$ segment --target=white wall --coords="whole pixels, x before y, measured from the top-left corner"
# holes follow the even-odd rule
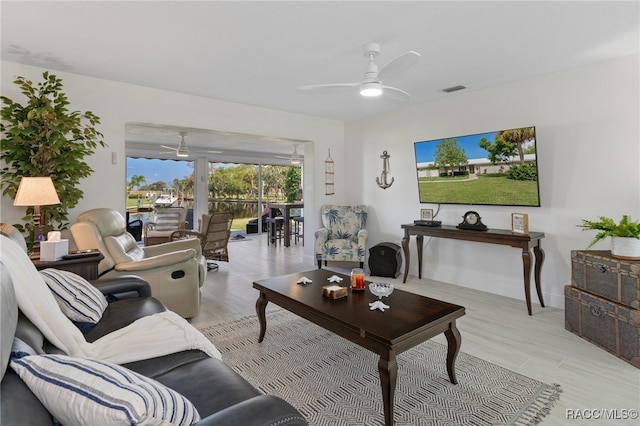
[[[638,55],[482,90],[461,92],[443,100],[345,124],[335,121],[298,115],[64,73],[56,73],[63,81],[73,110],[91,110],[102,118],[101,129],[110,148],[99,150],[89,161],[96,172],[81,184],[86,196],[71,214],[72,222],[81,211],[100,206],[109,206],[125,211],[124,125],[127,121],[134,121],[313,140],[313,148],[305,151],[305,226],[309,236],[320,223],[316,210],[324,203],[347,204],[365,203],[370,206],[369,247],[386,240],[400,243],[402,235],[400,225],[418,218],[420,208],[436,208],[418,203],[413,142],[417,141],[531,125],[536,126],[542,203],[541,208],[475,207],[489,227],[509,229],[511,211],[528,212],[531,230],[546,232],[542,245],[546,256],[542,277],[545,300],[549,305],[563,307],[562,287],[570,281],[570,250],[585,248],[594,233],[580,231],[576,226],[582,218],[593,219],[600,215],[616,217],[629,213],[634,219],[640,218],[640,199],[639,60]],[[433,239],[425,249],[424,276],[523,299],[521,254],[514,248],[476,243]],[[16,100],[21,96],[11,82],[16,74],[38,81],[43,69],[2,62],[2,94]],[[329,197],[324,196],[324,162],[329,147],[336,166],[336,195]],[[396,180],[391,188],[383,190],[374,183],[382,168],[380,156],[383,150],[389,150],[392,173]],[[446,224],[457,224],[469,206],[443,206],[438,217]],[[14,208],[10,199],[2,197],[0,220],[12,223],[19,222],[24,210]],[[305,244],[305,255],[311,264],[313,244]],[[120,160],[116,166],[111,164],[111,152],[116,152]],[[594,247],[609,250],[608,242]],[[412,240],[412,258],[416,259],[415,244]],[[415,259],[410,272],[417,275]]]
[[[577,228],[582,219],[596,219],[600,214],[618,219],[623,213],[640,220],[640,202],[639,59],[637,55],[482,90],[461,92],[443,100],[347,124],[345,130],[346,155],[352,165],[362,158],[360,165],[347,169],[346,181],[355,183],[346,192],[346,199],[370,205],[369,228],[369,247],[385,240],[400,244],[403,234],[399,225],[418,219],[420,208],[436,208],[436,205],[419,204],[413,142],[531,125],[536,126],[541,201],[542,207],[536,208],[442,205],[438,218],[445,224],[457,225],[466,210],[477,210],[490,228],[510,229],[510,215],[513,211],[528,213],[531,230],[545,232],[542,247],[546,254],[542,272],[542,285],[545,303],[558,307],[564,307],[563,286],[570,283],[570,250],[586,248],[595,233]],[[433,238],[428,244],[426,237],[423,276],[517,298],[524,299],[521,253],[510,247]],[[379,157],[384,149],[388,151],[395,184],[385,191],[376,185],[375,178],[381,174],[382,161]],[[417,275],[415,241],[411,239],[411,274]],[[608,250],[611,242],[607,241],[593,248]]]
[[[315,213],[318,209],[314,207],[326,203],[342,203],[344,199],[344,186],[336,185],[336,195],[329,197],[324,196],[324,161],[329,147],[336,164],[343,164],[344,124],[338,121],[306,116],[216,100],[60,72],[53,72],[62,79],[70,104],[70,110],[91,111],[101,118],[101,124],[97,126],[109,148],[98,150],[96,154],[86,161],[96,172],[80,183],[85,197],[70,214],[71,224],[80,212],[96,207],[111,207],[125,212],[125,183],[126,179],[124,142],[125,126],[127,122],[143,122],[289,138],[313,141],[312,147],[305,146],[305,165],[304,172],[306,215],[305,226],[311,236],[319,221]],[[17,75],[40,82],[43,69],[2,61],[1,94],[21,103],[25,100],[12,82]],[[0,221],[11,223],[20,223],[25,210],[13,207],[12,200],[3,196],[0,213]],[[312,264],[313,244],[306,244],[305,255]],[[112,164],[112,152],[116,153],[119,160],[117,164]]]

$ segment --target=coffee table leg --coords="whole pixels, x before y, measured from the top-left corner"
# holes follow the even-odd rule
[[[455,322],[451,322],[448,330],[444,333],[446,337],[448,343],[447,360],[447,369],[448,373],[451,383],[456,384],[458,383],[455,373],[455,361],[461,345],[461,336],[456,326]]]
[[[257,314],[260,324],[260,331],[259,338],[258,342],[262,342],[264,338],[266,331],[266,308],[268,301],[264,293],[260,291],[260,295],[256,303],[256,310]]]
[[[381,354],[378,364],[378,368],[381,382],[385,422],[385,426],[389,426],[393,425],[393,417],[394,397],[396,385],[397,373],[397,368],[396,355],[394,350],[390,349]]]

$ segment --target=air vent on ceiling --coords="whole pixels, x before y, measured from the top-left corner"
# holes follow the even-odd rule
[[[449,93],[461,90],[466,89],[466,86],[461,85],[458,85],[456,86],[451,87],[447,88],[441,90],[444,92]]]

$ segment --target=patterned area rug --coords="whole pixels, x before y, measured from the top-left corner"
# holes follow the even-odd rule
[[[308,420],[311,425],[383,425],[384,421],[379,377],[377,369],[377,355],[284,310],[267,313],[267,332],[263,343],[257,343],[259,324],[255,316],[228,323],[198,327],[221,351],[225,362],[263,392],[280,396],[299,410]],[[561,392],[560,385],[548,385],[470,355],[460,352],[456,362],[457,385],[450,384],[446,369],[446,347],[440,343],[428,341],[397,356],[398,375],[395,399],[395,425],[530,425],[539,423],[558,399]]]

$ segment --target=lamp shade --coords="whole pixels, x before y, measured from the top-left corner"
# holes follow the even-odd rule
[[[14,201],[14,206],[35,206],[59,204],[60,202],[56,190],[50,177],[22,177]]]

